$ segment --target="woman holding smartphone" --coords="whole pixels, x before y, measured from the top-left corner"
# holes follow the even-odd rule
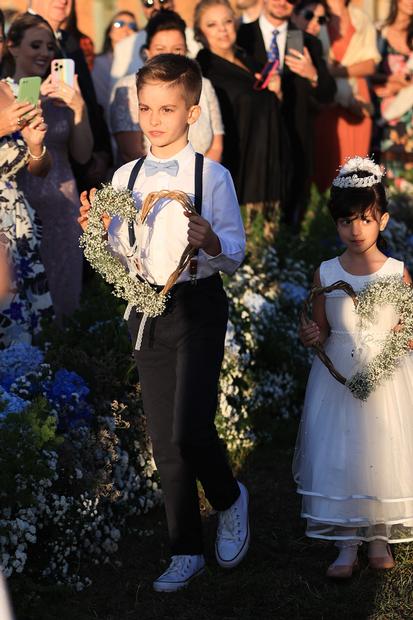
[[[55,39],[49,24],[39,16],[27,13],[15,18],[9,30],[7,40],[7,63],[15,85],[22,76],[39,76],[44,80],[41,88],[43,113],[49,128],[45,144],[52,157],[53,165],[47,177],[40,182],[23,172],[20,179],[25,192],[31,197],[31,203],[39,214],[43,227],[41,249],[42,260],[45,266],[57,320],[61,322],[77,308],[80,298],[82,278],[82,255],[78,242],[80,232],[77,223],[77,212],[78,194],[69,158],[80,164],[86,163],[92,154],[93,140],[85,104],[79,89],[76,76],[72,85],[60,80],[53,81],[51,74],[46,78],[55,54]]]
[[[44,176],[50,168],[51,161],[44,144],[47,128],[40,108],[30,103],[17,101],[10,85],[5,81],[0,81],[0,284],[0,348],[4,348],[15,342],[31,343],[33,335],[39,332],[41,320],[52,316],[53,311],[44,268],[40,258],[40,225],[31,206],[17,181],[16,174],[25,167],[31,175]]]
[[[204,76],[212,82],[220,104],[225,130],[222,163],[231,171],[240,203],[246,206],[248,229],[257,213],[261,213],[264,220],[264,234],[270,241],[275,231],[275,223],[279,206],[285,197],[290,170],[288,140],[280,115],[280,103],[282,99],[281,80],[275,69],[268,80],[257,80],[257,67],[249,56],[236,46],[235,13],[227,0],[201,0],[195,8],[194,29],[196,39],[204,45],[197,57]]]

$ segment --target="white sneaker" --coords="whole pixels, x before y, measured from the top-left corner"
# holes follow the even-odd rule
[[[249,548],[250,534],[248,516],[248,491],[244,485],[238,482],[240,490],[240,496],[229,509],[220,512],[217,536],[215,548],[217,560],[220,566],[227,568],[232,568],[239,564],[246,554]]]
[[[153,583],[154,590],[158,592],[174,592],[187,586],[191,580],[204,572],[205,566],[205,560],[203,555],[174,555],[170,565],[166,571],[157,579]]]

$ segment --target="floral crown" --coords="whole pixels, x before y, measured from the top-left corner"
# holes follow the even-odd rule
[[[383,169],[371,159],[366,157],[355,156],[347,159],[345,164],[339,168],[339,172],[332,184],[333,186],[341,188],[361,188],[370,187],[378,183],[380,183],[385,173],[384,167]],[[358,175],[359,171],[368,172],[368,176],[359,177]]]

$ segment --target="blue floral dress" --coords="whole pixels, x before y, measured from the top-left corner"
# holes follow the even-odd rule
[[[41,319],[53,316],[52,303],[47,283],[45,271],[39,255],[40,228],[34,212],[17,186],[16,173],[27,164],[28,157],[26,144],[18,133],[0,138],[0,244],[6,248],[12,267],[11,288],[8,294],[0,300],[0,349],[16,342],[31,343],[33,335],[39,332]]]

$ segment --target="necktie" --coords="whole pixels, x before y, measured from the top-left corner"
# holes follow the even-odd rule
[[[276,28],[273,32],[273,36],[269,50],[267,54],[268,60],[269,62],[279,64],[280,60],[280,55],[278,46],[277,41],[277,36],[279,32]]]
[[[179,168],[178,160],[172,160],[164,162],[159,162],[151,160],[145,159],[144,165],[146,176],[152,176],[159,172],[165,172],[172,176],[177,176]]]

